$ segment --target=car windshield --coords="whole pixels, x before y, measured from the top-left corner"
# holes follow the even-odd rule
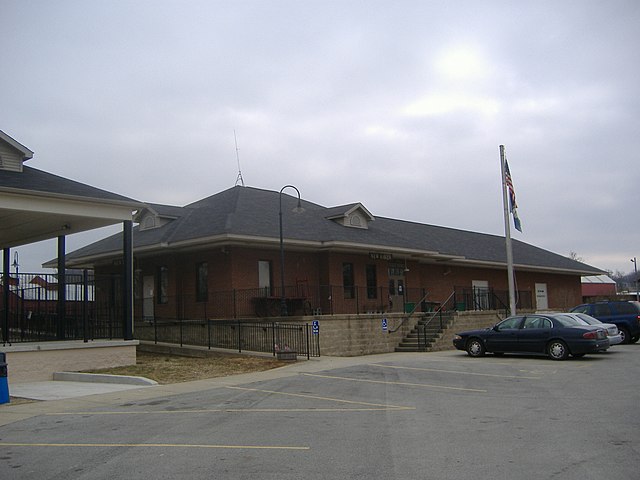
[[[554,317],[557,322],[566,327],[580,325],[584,325],[584,323],[583,323],[577,319],[566,315],[558,315]]]
[[[601,323],[600,321],[588,315],[579,313],[575,315],[577,317],[586,323],[590,325],[597,325]]]
[[[585,325],[589,325],[590,323],[581,317],[572,315],[571,318],[576,320],[579,323],[577,324]]]

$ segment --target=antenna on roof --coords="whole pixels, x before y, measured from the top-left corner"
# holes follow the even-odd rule
[[[238,186],[239,182],[243,187],[245,186],[241,171],[240,164],[239,156],[239,152],[236,134],[235,128],[234,130],[234,136],[236,152],[237,163],[238,165],[238,174],[236,180],[235,186]]]

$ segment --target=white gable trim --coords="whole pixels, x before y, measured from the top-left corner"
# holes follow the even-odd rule
[[[361,203],[357,203],[346,210],[340,213],[328,216],[327,219],[336,221],[338,223],[346,227],[355,228],[367,229],[370,222],[375,220],[375,218]]]

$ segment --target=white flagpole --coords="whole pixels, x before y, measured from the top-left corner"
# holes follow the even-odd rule
[[[507,264],[509,291],[509,295],[510,313],[513,317],[516,313],[515,286],[511,237],[510,230],[509,207],[508,190],[506,182],[505,153],[505,149],[504,145],[500,145],[500,154],[502,178],[503,201],[504,213],[505,235],[506,246]]]

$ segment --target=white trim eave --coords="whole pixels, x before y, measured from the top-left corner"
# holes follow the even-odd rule
[[[85,218],[105,219],[121,221],[132,219],[134,209],[133,205],[120,202],[88,201],[84,201],[77,197],[67,196],[67,198],[59,197],[50,197],[39,195],[17,195],[0,192],[0,198],[3,210],[12,210],[22,212],[30,212],[34,214],[51,215],[63,215]]]
[[[81,196],[50,192],[46,192],[35,190],[31,190],[8,187],[0,187],[0,193],[5,193],[10,196],[23,197],[30,198],[35,197],[49,199],[56,199],[73,202],[101,204],[122,207],[127,207],[131,210],[136,210],[145,207],[144,203],[133,200],[129,201],[125,200],[106,199],[86,196]]]
[[[222,234],[206,237],[201,237],[193,239],[166,243],[163,247],[172,249],[192,247],[202,245],[208,245],[234,242],[242,244],[279,244],[279,239],[274,237],[263,237],[247,235],[227,234]],[[308,247],[318,248],[322,243],[315,241],[307,241],[291,240],[285,238],[282,242],[288,245],[298,245]]]
[[[397,248],[381,245],[333,241],[329,242],[283,239],[284,243],[290,248],[295,247],[307,249],[389,253],[426,263],[432,262],[442,264],[468,266],[476,266],[482,268],[506,269],[506,263],[501,262],[474,260],[459,256],[443,254],[439,252],[402,248]],[[134,255],[143,255],[162,250],[191,249],[199,247],[211,247],[217,245],[237,244],[244,245],[269,245],[276,248],[279,244],[279,239],[274,237],[259,237],[248,235],[223,234],[176,242],[161,242],[134,248]],[[516,271],[530,271],[582,276],[602,274],[599,270],[585,271],[533,265],[515,264]],[[121,251],[112,251],[96,255],[87,256],[69,260],[69,265],[97,263],[121,255]]]
[[[578,270],[555,267],[521,264],[514,264],[514,269],[521,271],[529,271],[553,273],[558,274],[577,275],[582,276],[595,274],[597,270],[591,271]],[[487,268],[498,268],[502,269],[506,268],[507,264],[500,262],[486,261],[467,259],[462,260],[457,260],[451,265],[462,264],[466,266],[471,265]]]

